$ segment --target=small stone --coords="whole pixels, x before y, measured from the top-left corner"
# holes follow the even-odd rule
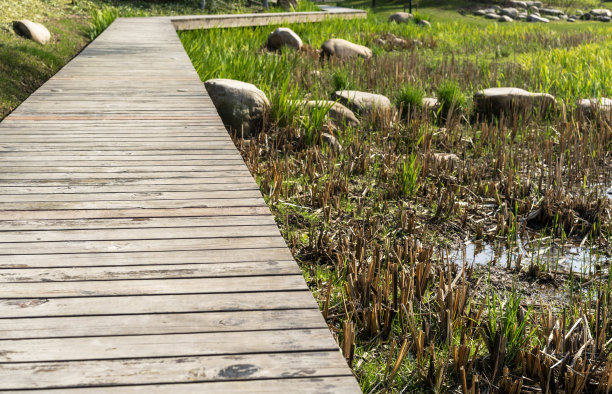
[[[342,151],[343,147],[342,146],[336,138],[332,134],[325,132],[324,131],[321,135],[321,139],[329,145],[334,149],[340,151]]]
[[[425,20],[420,20],[417,24],[418,26],[425,27],[431,27],[431,23],[429,21]]]
[[[34,41],[44,45],[48,43],[51,37],[49,30],[41,24],[24,19],[23,20],[15,21],[13,23],[13,28],[17,34]]]
[[[498,20],[500,22],[513,22],[514,20],[510,17],[506,15],[502,15]]]
[[[367,47],[353,43],[343,39],[334,38],[328,40],[323,43],[321,48],[322,50],[321,56],[324,57],[335,56],[341,59],[346,59],[358,57],[369,59],[372,57],[372,51]]]
[[[377,39],[374,39],[373,43],[376,45],[380,46],[384,46],[386,45],[386,41],[380,38],[375,38]]]
[[[389,22],[403,23],[407,23],[411,21],[414,18],[412,14],[405,12],[399,12],[392,14],[389,18]]]
[[[301,49],[303,45],[302,41],[298,35],[290,29],[285,27],[278,28],[269,35],[266,42],[266,48],[270,50],[278,50],[284,46],[288,46],[293,48],[299,50]]]
[[[437,162],[442,163],[450,163],[457,164],[461,161],[459,157],[455,154],[451,153],[433,153],[433,157]]]
[[[440,107],[440,103],[438,99],[436,98],[427,97],[423,98],[421,102],[424,109],[434,111],[432,112],[436,112],[438,111]]]
[[[483,16],[487,14],[487,12],[486,11],[481,9],[482,10],[478,10],[473,13],[474,16]]]
[[[534,6],[530,6],[528,9],[528,13],[533,14],[538,14],[539,16],[539,8]]]
[[[497,14],[490,13],[485,15],[485,18],[495,20],[499,20],[500,16]]]
[[[567,22],[573,22],[571,23],[575,22],[576,19],[574,18],[568,18]]]
[[[607,16],[603,16],[598,19],[602,22],[610,22],[611,20],[611,18]]]

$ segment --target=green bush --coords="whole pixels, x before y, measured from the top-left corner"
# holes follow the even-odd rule
[[[340,70],[336,70],[332,75],[332,84],[335,90],[350,90],[352,86],[349,78],[349,74],[346,70],[342,69]]]
[[[465,110],[467,106],[467,99],[465,95],[462,91],[458,83],[454,81],[444,81],[438,88],[436,92],[440,105],[440,112],[445,116],[451,109],[455,112],[461,112]]]
[[[422,104],[422,100],[424,96],[424,92],[416,86],[412,85],[404,85],[398,92],[395,98],[395,103],[398,108],[402,108],[405,110],[421,108]]]

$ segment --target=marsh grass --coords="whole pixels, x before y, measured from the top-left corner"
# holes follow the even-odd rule
[[[361,21],[338,21],[290,26],[307,45],[303,51],[266,52],[261,46],[275,26],[180,33],[180,37],[202,79],[233,78],[257,84],[272,99],[272,115],[265,132],[249,142],[236,141],[282,229],[284,235],[362,387],[365,392],[406,391],[431,392],[503,390],[510,393],[555,389],[567,392],[606,392],[610,375],[610,325],[608,260],[598,262],[599,270],[566,271],[560,262],[543,259],[546,249],[583,244],[609,256],[612,206],[600,187],[611,183],[609,152],[612,142],[612,131],[603,118],[584,121],[573,107],[576,98],[607,95],[607,75],[612,69],[607,59],[609,27],[591,24],[560,29],[522,24],[504,25],[448,21],[423,30],[414,24],[388,24],[384,13]],[[327,99],[334,90],[348,88],[384,94],[393,99],[403,117],[389,113],[361,117],[361,126],[349,128],[325,123],[323,112],[314,114],[292,101]],[[533,113],[485,119],[471,114],[470,94],[479,88],[508,85],[552,93],[564,102],[552,114]],[[504,244],[507,263],[500,267],[496,256],[486,268],[468,266],[465,261],[449,259],[443,251],[469,240]],[[321,61],[316,50],[329,37],[343,38],[374,48],[374,59],[343,62],[333,59]],[[441,98],[445,124],[419,105],[424,94]],[[390,34],[406,39],[409,46],[377,46],[374,41]],[[342,148],[334,149],[319,141],[322,129],[333,134]],[[593,342],[578,339],[589,329]],[[554,297],[541,290],[557,286]],[[577,360],[564,366],[553,360]],[[435,14],[434,21],[445,20],[444,14]]]

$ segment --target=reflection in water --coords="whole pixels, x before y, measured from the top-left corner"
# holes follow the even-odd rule
[[[596,267],[607,267],[611,257],[602,254],[594,249],[579,246],[561,247],[552,243],[546,243],[544,239],[523,243],[519,242],[519,246],[514,246],[509,249],[501,244],[494,244],[483,242],[471,243],[458,250],[449,253],[450,260],[461,266],[464,262],[469,266],[475,267],[492,265],[507,266],[510,258],[510,267],[515,267],[516,261],[520,259],[521,266],[525,267],[535,263],[546,271],[559,272],[567,272],[571,271],[587,274],[593,273]]]

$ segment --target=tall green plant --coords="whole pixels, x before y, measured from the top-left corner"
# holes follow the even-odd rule
[[[91,16],[92,20],[89,30],[89,38],[92,40],[102,33],[115,19],[119,17],[119,11],[114,8],[106,7],[101,9],[97,9],[93,11]]]

